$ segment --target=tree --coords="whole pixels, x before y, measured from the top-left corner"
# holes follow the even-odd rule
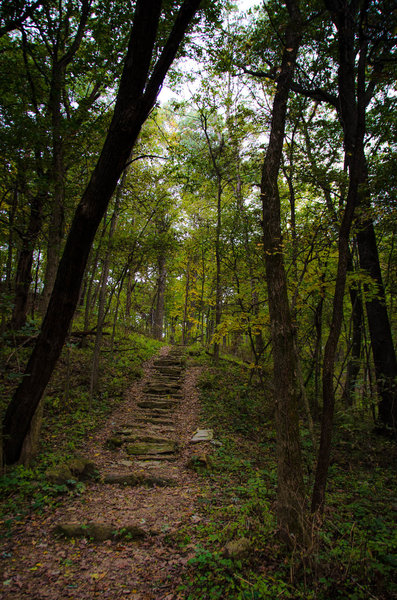
[[[133,145],[154,103],[165,76],[175,57],[186,32],[200,4],[200,0],[184,0],[158,58],[152,66],[162,6],[161,0],[137,0],[130,39],[112,120],[102,151],[89,183],[77,208],[59,267],[48,309],[37,341],[25,371],[25,375],[7,409],[3,425],[4,443],[4,455],[6,463],[13,463],[18,460],[24,438],[28,432],[31,421],[61,351],[78,299],[85,268],[94,236],[121,174],[125,167]]]
[[[298,3],[293,0],[287,0],[288,18],[281,64],[278,75],[273,103],[268,147],[262,167],[261,194],[263,210],[263,235],[273,353],[273,379],[276,416],[277,452],[278,468],[277,509],[280,529],[288,536],[297,536],[302,540],[304,536],[304,514],[305,500],[300,443],[298,406],[299,396],[297,376],[297,359],[295,351],[294,332],[291,316],[283,257],[283,246],[280,217],[280,202],[278,182],[285,128],[287,105],[302,33],[302,21]]]

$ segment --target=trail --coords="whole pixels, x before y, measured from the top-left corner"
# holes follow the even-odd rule
[[[125,401],[111,415],[104,425],[80,450],[81,455],[94,461],[101,475],[100,480],[88,482],[85,492],[79,497],[66,498],[60,506],[47,508],[43,514],[32,513],[11,538],[3,539],[1,548],[3,571],[1,599],[53,600],[95,598],[111,599],[126,598],[137,600],[175,600],[184,596],[176,592],[181,573],[193,552],[192,548],[180,550],[176,533],[185,527],[193,527],[201,519],[196,513],[200,487],[198,476],[188,466],[189,458],[200,450],[190,440],[198,424],[198,395],[195,383],[199,368],[184,369],[184,360],[178,349],[163,348],[160,355],[145,366],[144,377],[129,390]],[[130,530],[138,539],[113,538],[94,542],[90,536],[66,538],[55,533],[56,527],[77,524],[86,526],[93,522],[100,536],[106,537],[106,531]]]

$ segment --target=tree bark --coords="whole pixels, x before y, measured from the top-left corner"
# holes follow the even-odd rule
[[[42,214],[44,201],[46,196],[39,194],[32,199],[28,228],[26,232],[23,236],[22,245],[19,255],[15,283],[15,295],[14,306],[10,326],[14,329],[19,329],[25,325],[27,316],[28,306],[28,298],[30,286],[32,279],[32,271],[33,257],[36,241],[42,228]]]
[[[278,468],[277,511],[280,530],[287,538],[294,536],[303,541],[305,528],[304,521],[304,510],[305,500],[299,429],[298,403],[299,395],[299,384],[297,380],[297,360],[295,354],[294,333],[290,310],[283,256],[278,181],[284,137],[288,99],[301,37],[300,27],[301,21],[298,3],[294,1],[287,1],[289,16],[282,62],[273,103],[271,127],[269,143],[262,168],[261,195],[263,210],[263,232],[266,272],[273,351],[274,398],[276,413],[277,454]]]
[[[365,302],[366,307],[370,337],[376,377],[377,389],[380,400],[378,407],[378,416],[382,424],[393,429],[395,435],[397,435],[397,362],[386,304],[385,292],[383,284],[375,234],[372,220],[367,219],[361,226],[357,235],[360,263],[361,268],[369,274],[376,285],[376,294],[371,293]],[[368,199],[365,199],[365,206],[368,206]]]
[[[360,371],[361,363],[362,332],[364,315],[361,294],[361,290],[359,284],[355,283],[350,285],[349,291],[352,310],[352,331],[351,354],[346,371],[346,379],[343,394],[344,400],[347,406],[353,406],[357,380]],[[353,272],[353,262],[351,252],[349,252],[348,263],[348,271]]]
[[[186,31],[200,4],[200,0],[184,0],[171,31],[150,76],[150,69],[162,4],[161,0],[137,0],[130,40],[113,116],[102,151],[89,183],[77,208],[59,267],[53,291],[40,334],[27,366],[23,380],[17,389],[7,409],[3,425],[4,437],[4,458],[7,463],[13,463],[18,460],[23,442],[34,414],[60,354],[78,301],[81,283],[94,236],[143,124],[153,106],[165,76],[174,59]]]
[[[156,340],[161,340],[163,336],[164,313],[165,303],[166,275],[167,275],[165,254],[162,249],[158,258],[158,274],[157,291],[156,306],[154,314],[153,333]]]
[[[326,486],[331,449],[335,398],[334,389],[334,364],[343,318],[343,302],[349,256],[349,238],[355,209],[360,203],[360,198],[364,190],[363,172],[365,121],[365,92],[364,77],[366,61],[366,40],[362,36],[360,40],[357,85],[355,67],[355,21],[357,15],[347,2],[343,4],[336,0],[326,0],[326,5],[337,29],[339,58],[338,85],[342,120],[349,123],[348,135],[345,135],[345,153],[349,171],[349,185],[344,212],[339,232],[338,251],[338,263],[333,304],[333,309],[329,335],[325,346],[323,364],[323,407],[320,442],[312,499],[312,512],[322,512],[324,506]]]

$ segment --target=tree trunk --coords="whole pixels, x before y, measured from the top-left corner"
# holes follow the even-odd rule
[[[352,309],[352,335],[351,356],[348,363],[346,371],[346,379],[343,394],[344,400],[347,406],[353,406],[357,380],[360,371],[361,363],[362,331],[364,314],[360,288],[358,284],[351,284],[349,291]],[[350,252],[349,255],[348,270],[353,272],[353,264]]]
[[[367,220],[361,226],[357,235],[360,263],[360,267],[368,273],[376,284],[376,294],[371,293],[366,301],[366,309],[374,363],[378,394],[380,398],[378,409],[379,417],[382,424],[392,428],[397,435],[397,390],[396,386],[397,370],[397,362],[387,310],[385,294],[381,272],[374,228],[371,220]],[[365,198],[365,207],[369,199]]]
[[[216,241],[215,242],[216,270],[216,281],[215,304],[215,335],[218,335],[218,328],[221,322],[222,312],[222,297],[221,274],[221,252],[220,245],[221,223],[221,212],[222,190],[222,185],[219,176],[218,179],[217,209]],[[214,360],[217,364],[219,360],[220,343],[218,341],[214,343]]]
[[[153,333],[156,340],[161,340],[163,336],[164,310],[165,304],[166,274],[167,276],[166,267],[166,259],[163,250],[158,258],[158,274],[157,291],[156,306],[154,314]]]
[[[29,222],[26,234],[23,235],[22,246],[19,256],[15,284],[15,298],[13,311],[11,321],[11,328],[15,329],[19,329],[25,325],[27,316],[28,306],[28,298],[30,286],[32,279],[32,273],[33,255],[37,238],[41,230],[42,222],[42,213],[44,201],[44,196],[38,195],[32,200]]]
[[[98,313],[96,331],[91,371],[90,390],[90,406],[97,388],[99,372],[100,352],[101,349],[103,329],[105,317],[105,307],[107,292],[107,288],[110,264],[110,258],[111,244],[117,224],[120,199],[120,191],[123,185],[125,178],[125,172],[124,170],[121,182],[119,186],[111,221],[108,238],[108,245],[103,263],[100,291],[99,292]]]
[[[348,123],[349,130],[345,130],[345,155],[349,170],[349,185],[344,212],[339,234],[338,250],[339,254],[334,296],[332,317],[329,334],[324,351],[323,368],[323,407],[320,442],[315,479],[312,497],[312,512],[322,511],[324,507],[326,484],[331,451],[332,434],[335,398],[334,389],[334,364],[343,318],[343,302],[349,255],[349,244],[350,232],[356,206],[360,204],[360,198],[364,191],[363,170],[364,165],[365,103],[365,82],[364,77],[366,61],[366,39],[360,38],[357,86],[355,78],[355,20],[357,16],[348,6],[347,2],[343,5],[337,0],[327,0],[326,4],[331,13],[332,19],[337,29],[339,58],[338,83],[341,115],[344,123]]]
[[[77,208],[59,267],[53,291],[41,331],[25,371],[25,376],[16,391],[7,409],[3,425],[4,437],[4,455],[7,463],[17,462],[31,421],[60,354],[78,301],[80,288],[90,250],[95,234],[143,124],[153,106],[165,76],[174,59],[187,28],[199,6],[201,0],[184,0],[171,31],[150,76],[149,71],[151,65],[162,4],[161,0],[137,0],[129,45],[112,120],[102,151],[87,188]]]
[[[305,497],[301,456],[298,407],[299,387],[297,376],[293,326],[291,318],[283,256],[278,181],[284,136],[288,98],[301,37],[300,28],[301,19],[298,4],[290,0],[287,4],[289,14],[284,51],[273,104],[269,144],[262,168],[261,195],[263,210],[263,232],[267,286],[273,349],[273,362],[274,398],[276,413],[277,454],[278,468],[277,511],[280,530],[288,540],[294,535],[302,541],[305,529],[304,520]]]

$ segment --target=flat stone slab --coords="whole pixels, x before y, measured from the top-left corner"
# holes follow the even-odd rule
[[[143,466],[149,463],[152,465],[155,463],[161,464],[163,462],[167,462],[174,461],[178,460],[176,456],[172,454],[160,455],[156,454],[150,455],[145,455],[144,454],[136,456],[139,460],[140,461],[136,464]]]
[[[157,368],[158,367],[176,367],[183,368],[184,366],[184,361],[178,358],[174,359],[170,358],[170,359],[163,358],[165,359],[159,359],[154,362],[154,366]]]
[[[176,376],[181,376],[182,371],[182,367],[178,366],[166,365],[155,365],[155,367],[156,371],[160,373],[165,375]]]
[[[119,460],[117,464],[124,467],[132,467],[134,464],[134,462],[130,460]]]
[[[177,450],[177,443],[173,441],[162,442],[164,443],[148,442],[137,442],[126,447],[125,450],[127,454],[132,455],[152,455],[174,454]]]
[[[180,385],[152,384],[153,385],[148,385],[143,389],[143,393],[148,394],[157,395],[155,396],[171,395],[180,391]]]
[[[136,487],[134,486],[155,487],[165,487],[177,485],[177,480],[173,478],[140,474],[134,474],[108,473],[104,479],[104,483]]]
[[[169,438],[160,437],[153,434],[153,435],[140,433],[136,435],[131,436],[117,437],[113,437],[107,440],[106,447],[112,450],[119,448],[125,444],[138,442],[161,443],[165,443],[169,441]]]
[[[164,417],[152,415],[154,416],[138,417],[137,416],[137,420],[147,423],[151,425],[156,425],[160,426],[162,425],[167,426],[171,426],[175,423],[173,421],[162,418]]]
[[[196,443],[210,441],[213,439],[213,430],[211,429],[198,429],[194,434],[190,440],[192,443]]]
[[[139,408],[156,409],[169,409],[174,408],[176,404],[174,401],[170,400],[161,400],[157,401],[153,400],[146,400],[144,401],[138,402],[137,405]]]

